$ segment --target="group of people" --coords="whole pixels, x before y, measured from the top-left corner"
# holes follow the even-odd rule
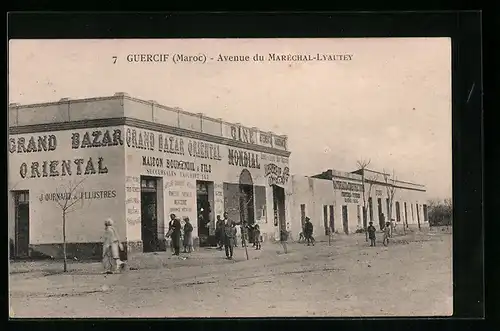
[[[370,247],[372,247],[376,246],[376,229],[373,225],[373,222],[369,222],[369,225],[367,229],[369,238],[370,240]],[[391,235],[391,224],[390,222],[386,222],[384,228],[382,229],[383,233],[383,246],[387,246],[389,242],[389,238]]]
[[[250,243],[252,243],[256,250],[261,250],[261,238],[260,229],[258,224],[251,225],[247,225],[241,228],[242,224],[231,220],[227,217],[229,213],[225,212],[222,219],[218,214],[215,231],[215,235],[217,244],[217,249],[220,250],[224,249],[228,260],[233,258],[234,247],[237,247],[237,226],[240,225],[242,239],[243,241],[247,237],[245,233],[248,233],[248,238]]]
[[[310,221],[310,217],[305,217],[305,220],[302,231],[299,235],[299,241],[305,241],[309,247],[312,244],[314,247],[315,241],[313,234],[314,227],[313,225]]]
[[[103,262],[105,273],[110,274],[118,272],[125,267],[125,262],[120,259],[120,251],[124,250],[123,245],[113,225],[113,221],[109,218],[104,222],[105,228],[103,238]],[[181,244],[184,248],[183,253],[189,253],[193,251],[193,239],[192,237],[193,227],[188,217],[183,217],[184,225],[183,227],[180,220],[175,214],[171,214],[167,232],[165,237],[170,240],[170,247],[175,255],[180,255]],[[234,247],[237,247],[237,231],[236,226],[242,224],[228,219],[228,212],[224,212],[222,220],[219,214],[217,217],[216,230],[217,249],[222,250],[224,248],[227,259],[233,259]],[[252,243],[256,250],[262,249],[262,239],[259,224],[245,225],[241,238],[248,238],[249,243]],[[313,227],[308,217],[304,229],[305,238],[314,245],[314,238],[312,237]],[[288,252],[287,245],[288,233],[284,228],[280,232],[280,241],[286,254]]]
[[[170,245],[174,255],[180,255],[181,242],[184,249],[182,253],[191,253],[193,250],[193,239],[192,237],[193,227],[188,217],[183,218],[184,222],[184,226],[182,226],[179,218],[177,218],[175,214],[170,214],[170,221],[168,226],[168,230],[166,234],[166,238],[170,240]]]

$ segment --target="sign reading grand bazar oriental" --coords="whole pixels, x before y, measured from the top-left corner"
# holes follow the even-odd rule
[[[189,139],[183,137],[159,134],[141,131],[127,127],[124,138],[121,129],[102,129],[83,132],[72,132],[70,140],[72,149],[95,148],[101,148],[127,145],[131,148],[154,151],[155,150],[164,153],[180,155],[188,155],[192,157],[218,161],[222,160],[220,146],[217,144]],[[20,166],[19,173],[22,178],[33,178],[80,175],[96,175],[109,173],[103,157],[78,158],[59,160],[48,160],[34,161],[29,164],[23,162]],[[9,138],[9,153],[33,153],[55,151],[58,145],[58,140],[55,134],[26,137]],[[228,165],[235,166],[261,169],[259,154],[247,151],[228,148]],[[144,156],[142,162],[144,166],[159,166],[173,169],[194,170],[193,162],[173,160]],[[282,173],[281,168],[274,166],[266,166],[266,175],[271,177],[279,183],[287,182],[289,170],[286,166]],[[210,165],[201,165],[205,172],[211,172]]]

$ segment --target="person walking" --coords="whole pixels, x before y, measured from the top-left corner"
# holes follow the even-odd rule
[[[177,257],[180,253],[180,246],[181,228],[181,224],[179,220],[174,213],[170,215],[171,220],[169,223],[169,229],[167,235],[171,236],[171,244],[174,252],[173,255],[177,255]]]
[[[125,263],[120,260],[119,254],[124,248],[113,226],[113,222],[111,218],[109,218],[104,222],[105,228],[103,238],[103,263],[104,269],[106,274],[111,274],[118,271],[124,267]]]
[[[225,221],[224,228],[224,242],[226,258],[228,259],[232,259],[233,257],[234,243],[234,239],[236,234],[236,230],[235,225],[232,221],[227,218],[227,213],[225,213],[224,216]]]
[[[307,246],[310,246],[312,243],[313,247],[315,242],[313,235],[313,229],[314,229],[313,225],[310,221],[310,217],[306,217],[305,220],[304,230],[304,234],[306,238]]]
[[[384,233],[383,238],[383,245],[386,246],[387,246],[389,242],[390,232],[390,226],[391,226],[390,222],[386,222],[385,226],[383,230]]]
[[[215,237],[216,235],[216,241],[218,251],[223,249],[224,241],[224,221],[222,220],[220,215],[217,215],[216,230]]]
[[[370,247],[372,247],[376,246],[376,229],[373,225],[373,222],[369,222],[369,225],[367,229],[370,241]]]
[[[184,217],[185,224],[183,230],[184,234],[183,245],[184,249],[183,253],[191,253],[193,249],[193,242],[192,235],[193,227],[191,223],[190,222],[189,217]]]

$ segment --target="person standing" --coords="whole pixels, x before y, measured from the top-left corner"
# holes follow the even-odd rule
[[[369,222],[369,225],[367,229],[370,241],[370,247],[372,247],[376,246],[376,229],[373,225],[373,222]]]
[[[258,224],[257,224],[253,227],[252,231],[253,243],[255,247],[256,250],[260,250],[261,248],[260,229]]]
[[[306,216],[305,221],[304,230],[304,234],[306,238],[307,246],[309,246],[312,244],[314,247],[314,243],[315,241],[313,237],[313,225],[310,221],[310,218]]]
[[[124,249],[122,244],[113,226],[113,222],[111,218],[109,218],[104,222],[105,228],[103,238],[103,264],[106,274],[111,274],[119,270],[124,267],[124,262],[120,260],[119,253],[121,251]]]
[[[169,228],[168,233],[170,233],[172,247],[174,251],[174,255],[179,255],[180,253],[180,244],[181,228],[181,224],[179,220],[174,213],[170,215],[171,220],[169,223]]]
[[[225,222],[224,227],[224,242],[226,257],[228,259],[232,259],[233,257],[234,243],[234,239],[236,234],[236,230],[235,225],[232,221],[227,218],[227,213],[224,213],[224,218]]]
[[[383,238],[383,245],[386,246],[387,246],[389,242],[390,232],[390,222],[386,222],[385,226],[383,230],[384,233]]]
[[[193,242],[192,235],[193,227],[188,217],[184,217],[185,224],[184,227],[184,238],[183,243],[184,249],[183,253],[191,253],[193,249]]]
[[[215,237],[216,235],[216,241],[218,251],[223,249],[224,241],[224,221],[222,220],[220,215],[217,215],[216,230]]]

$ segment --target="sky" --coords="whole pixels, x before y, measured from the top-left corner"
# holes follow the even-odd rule
[[[314,175],[329,169],[354,172],[360,159],[371,159],[370,169],[394,173],[397,179],[426,185],[429,198],[447,198],[452,196],[451,67],[451,42],[449,38],[374,38],[332,39],[201,39],[41,40],[11,40],[9,47],[9,102],[24,104],[55,101],[67,97],[72,99],[111,96],[117,92],[126,92],[132,97],[147,100],[228,121],[288,136],[291,174]],[[314,55],[318,54],[351,55],[348,61],[296,61],[285,62],[267,61],[269,53]],[[128,54],[170,54],[167,62],[132,63],[127,61]],[[264,61],[230,62],[217,60],[219,56],[264,55]],[[203,55],[208,60],[204,63],[171,61],[174,54]]]

